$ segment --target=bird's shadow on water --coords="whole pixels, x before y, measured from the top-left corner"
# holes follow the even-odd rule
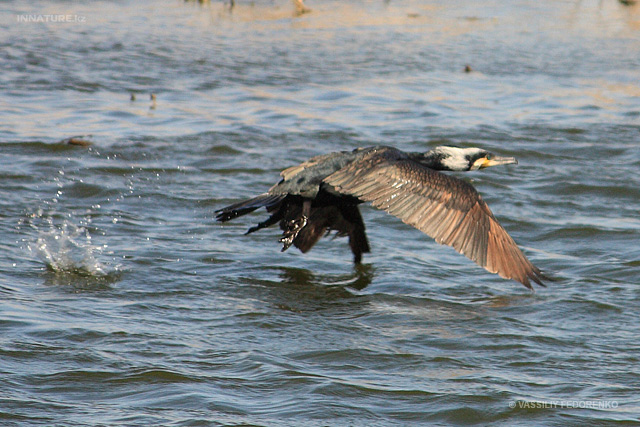
[[[373,280],[375,270],[373,266],[369,264],[357,264],[351,273],[341,274],[317,274],[307,269],[284,267],[276,267],[280,272],[280,276],[283,284],[290,286],[301,287],[313,287],[318,286],[338,288],[350,288],[359,291],[365,289]]]
[[[372,281],[375,275],[375,269],[370,265],[357,265],[351,273],[333,274],[318,274],[306,269],[278,266],[263,267],[270,272],[277,271],[279,280],[261,280],[260,284],[267,288],[269,294],[268,298],[277,308],[285,310],[299,312],[321,310],[329,308],[337,308],[345,305],[350,306],[367,297],[358,295],[358,291],[365,289]]]

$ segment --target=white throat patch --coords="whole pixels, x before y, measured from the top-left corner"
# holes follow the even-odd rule
[[[480,149],[475,147],[469,148],[462,148],[445,146],[435,147],[433,151],[443,156],[441,161],[444,166],[451,170],[458,171],[468,171],[470,166],[468,157],[473,158],[473,156],[483,151]]]

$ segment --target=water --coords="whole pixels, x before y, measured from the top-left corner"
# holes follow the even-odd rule
[[[331,426],[491,424],[496,425],[637,425],[640,412],[640,318],[640,8],[613,1],[474,2],[470,1],[306,1],[313,12],[296,18],[294,6],[285,0],[238,2],[232,13],[222,2],[7,2],[0,13],[0,364],[0,425],[252,425]],[[345,239],[321,241],[310,253],[280,252],[274,228],[243,237],[244,230],[265,218],[264,211],[221,226],[214,219],[214,209],[265,190],[278,179],[278,171],[319,153],[385,143],[416,152],[440,144],[475,145],[518,158],[521,164],[467,174],[499,219],[534,263],[557,279],[535,293],[491,274],[384,213],[363,207],[373,253],[355,270]],[[91,142],[90,147],[58,143],[75,135]],[[65,14],[64,22],[34,22],[38,16]]]

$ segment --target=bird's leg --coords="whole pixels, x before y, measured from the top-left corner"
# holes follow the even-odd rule
[[[303,202],[302,217],[306,223],[306,222],[310,214],[311,206],[311,200],[306,200]]]
[[[283,237],[278,241],[284,244],[283,245],[282,251],[287,250],[293,243],[295,239],[299,233],[306,225],[310,214],[311,206],[311,200],[305,200],[303,203],[302,212],[301,216],[297,219],[290,221],[287,225],[287,230],[283,232]]]

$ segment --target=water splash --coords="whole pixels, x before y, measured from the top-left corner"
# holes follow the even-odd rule
[[[29,226],[37,232],[36,240],[27,243],[28,250],[44,263],[49,270],[55,273],[66,273],[99,277],[106,276],[116,271],[118,267],[112,267],[99,260],[107,247],[106,245],[96,245],[93,241],[89,229],[90,219],[77,219],[70,214],[66,215],[53,215],[40,212],[30,215],[28,220]]]

